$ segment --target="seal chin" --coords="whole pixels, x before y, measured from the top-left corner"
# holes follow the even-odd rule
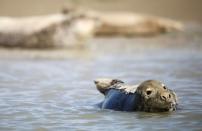
[[[169,111],[176,111],[177,107],[177,104],[175,103],[171,103],[171,105],[169,109]]]
[[[151,112],[169,112],[176,111],[176,106],[169,106],[171,107],[159,108],[150,108],[144,111]]]
[[[170,107],[166,108],[150,108],[144,111],[151,112],[171,112],[176,110],[176,107]]]
[[[169,104],[170,105],[166,108],[162,109],[162,111],[170,111],[168,112],[176,111],[177,107],[177,104],[173,103]]]
[[[166,108],[166,110],[171,112],[172,111],[176,111],[177,107],[177,103],[173,102],[171,102],[171,104],[170,102]]]

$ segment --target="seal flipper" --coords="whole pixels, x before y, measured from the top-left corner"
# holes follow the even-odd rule
[[[111,86],[114,86],[118,84],[124,83],[122,80],[116,79],[105,78],[102,78],[94,80],[94,82],[98,91],[101,93],[105,95],[108,90],[109,90]]]

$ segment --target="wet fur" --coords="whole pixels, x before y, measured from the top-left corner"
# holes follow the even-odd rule
[[[117,83],[113,84],[110,82],[114,79],[107,79],[103,80],[102,78],[102,81],[97,80],[97,84],[95,85],[100,85],[99,89],[98,90],[103,88],[105,89],[101,91],[105,96],[103,103],[99,106],[103,109],[110,109],[124,111],[138,111],[155,112],[172,111],[176,110],[177,102],[177,97],[175,93],[171,90],[166,87],[165,86],[165,85],[158,81],[153,80],[149,80],[142,83],[138,86],[126,85],[123,83]],[[148,95],[146,91],[151,91],[152,93]],[[100,86],[104,84],[105,82],[105,87]]]

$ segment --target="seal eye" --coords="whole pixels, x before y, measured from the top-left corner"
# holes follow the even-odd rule
[[[147,90],[149,91],[146,91],[147,95],[149,95],[153,92],[151,90]]]

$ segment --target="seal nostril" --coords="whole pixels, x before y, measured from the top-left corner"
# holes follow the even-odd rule
[[[169,93],[169,98],[171,98],[171,95]]]
[[[167,87],[163,86],[164,89],[167,89],[165,88]]]
[[[95,80],[94,83],[97,84],[98,84],[98,81]]]
[[[166,97],[165,96],[161,96],[162,99],[165,100],[166,100]]]

